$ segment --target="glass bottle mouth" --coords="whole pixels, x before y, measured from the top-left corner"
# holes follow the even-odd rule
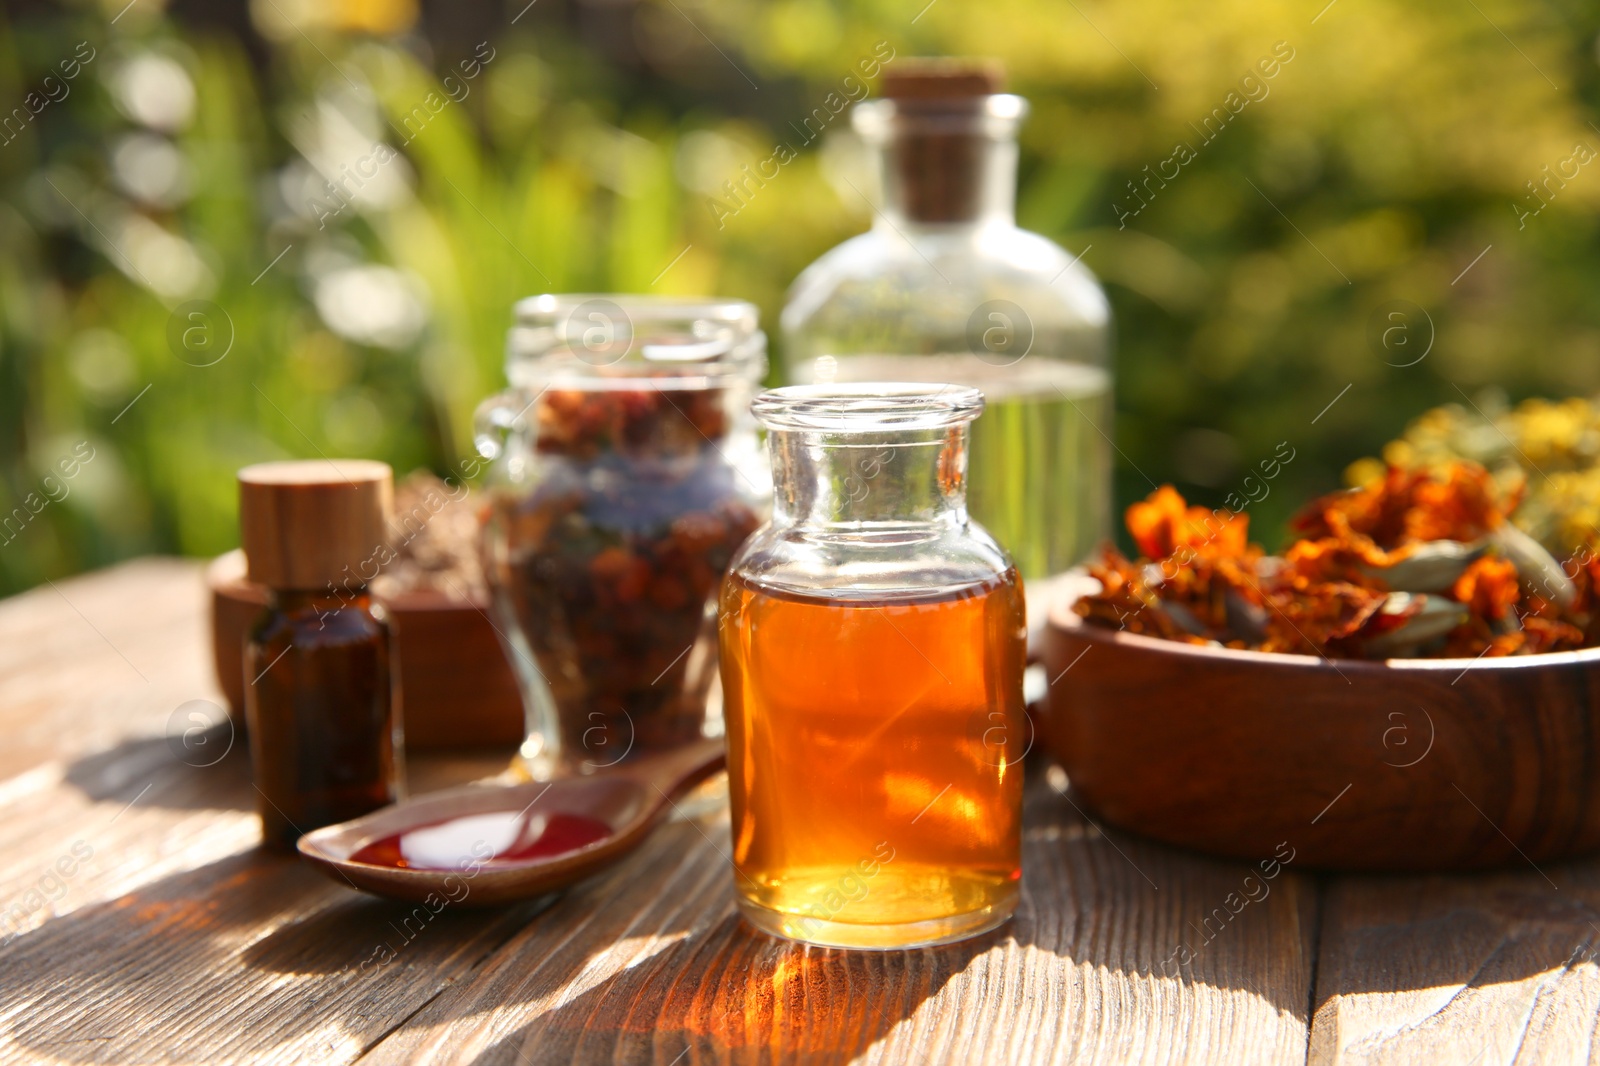
[[[629,294],[543,294],[522,299],[514,307],[515,322],[507,336],[506,371],[511,385],[522,388],[621,389],[703,389],[734,380],[759,381],[766,373],[766,336],[758,327],[758,309],[748,301],[663,297]]]
[[[947,98],[913,99],[882,98],[859,103],[852,110],[852,127],[869,145],[884,145],[897,133],[972,135],[998,140],[1013,138],[1029,110],[1027,99],[1013,94],[1000,94]]]
[[[871,433],[941,429],[970,422],[982,412],[985,398],[977,388],[952,384],[883,382],[787,386],[763,391],[750,406],[755,417],[768,429],[825,432],[831,434]]]

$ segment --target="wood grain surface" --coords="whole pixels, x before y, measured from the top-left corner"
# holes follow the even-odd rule
[[[1596,1061],[1595,1041],[1600,998],[1600,864],[1591,862],[1533,866],[1473,877],[1379,877],[1338,879],[1329,884],[1325,898],[1315,1020],[1309,1061],[1320,1064],[1474,1063],[1485,1064],[1582,1063]]]
[[[1579,861],[1452,878],[1316,878],[1287,865],[1216,861],[1094,825],[1059,790],[1065,779],[1043,762],[1029,764],[1022,908],[1008,927],[963,945],[912,952],[854,953],[805,948],[757,935],[733,911],[725,801],[716,781],[680,804],[680,814],[625,863],[556,899],[495,910],[426,912],[359,894],[293,860],[259,853],[247,759],[222,726],[182,741],[197,699],[221,704],[210,677],[198,567],[153,559],[34,590],[0,605],[0,899],[0,1062],[166,1062],[803,1063],[1444,1062],[1579,1061],[1588,1059],[1600,1004],[1600,866]],[[506,753],[428,757],[410,763],[414,792],[494,773]]]

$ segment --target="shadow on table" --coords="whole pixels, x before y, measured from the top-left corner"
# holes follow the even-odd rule
[[[983,938],[931,950],[854,954],[803,947],[756,934],[726,906],[712,921],[595,984],[583,979],[593,961],[566,963],[540,991],[565,983],[583,989],[485,1048],[476,1063],[766,1061],[833,1063],[854,1059],[884,1041],[902,1041],[891,1058],[962,1055],[963,1034],[982,1030],[1001,1042],[1011,1038],[1005,1019],[1031,1019],[1035,1052],[1071,1053],[1084,1038],[1105,1052],[1109,1029],[1162,1024],[1177,1034],[1220,1011],[1265,1039],[1278,1017],[1310,1022],[1318,928],[1322,926],[1320,987],[1375,991],[1516,980],[1565,967],[1585,945],[1600,941],[1600,864],[1575,862],[1550,873],[1563,885],[1559,897],[1537,873],[1419,878],[1326,880],[1284,868],[1271,882],[1269,894],[1230,913],[1255,865],[1206,857],[1114,831],[1109,837],[1063,802],[1033,793],[1029,801],[1023,902],[1013,923]],[[1122,1003],[1121,1011],[1161,1008],[1165,1019],[1103,1013],[1106,1001]],[[1318,909],[1319,894],[1328,897],[1339,932]],[[1052,1003],[1024,1008],[1025,996],[1056,996]],[[1248,992],[1258,1006],[1245,1008],[1237,993]],[[1002,1058],[1009,1044],[981,1050]],[[935,998],[942,1000],[931,1016],[923,1008]]]
[[[254,810],[257,798],[250,783],[251,769],[247,740],[225,722],[183,740],[155,737],[128,739],[104,751],[82,757],[70,764],[64,777],[92,801],[131,801],[137,796],[139,805],[176,809],[215,809]],[[408,753],[407,778],[412,794],[461,785],[497,774],[509,764],[514,750],[473,748]],[[155,786],[143,792],[146,783]]]
[[[1535,974],[1574,971],[1600,958],[1600,857],[1484,873],[1452,875],[1366,875],[1332,878],[1325,893],[1317,987],[1318,1005],[1335,995],[1402,992],[1421,988],[1480,988],[1521,980]],[[1483,1008],[1454,998],[1449,1005],[1470,1012]],[[1529,1006],[1548,990],[1528,989]]]
[[[780,1061],[798,1063],[848,1062],[883,1039],[979,957],[1008,940],[1003,930],[942,948],[892,952],[850,952],[801,946],[758,933],[731,912],[718,922],[598,984],[495,1043],[473,1060],[478,1064],[598,1062]]]
[[[506,922],[520,928],[560,898],[555,893],[517,904],[485,909],[458,908],[441,899],[433,905],[389,900],[363,894],[346,893],[348,897],[307,917],[287,922],[248,946],[239,957],[251,969],[290,974],[380,973],[390,963],[407,961],[407,950],[425,937],[461,944],[486,926]],[[361,946],[352,956],[350,945]]]
[[[226,722],[190,739],[190,750],[161,736],[127,739],[108,749],[74,760],[66,771],[65,780],[93,801],[132,801],[137,794],[139,805],[179,809],[254,809],[248,749],[242,737],[235,737]],[[155,785],[147,791],[141,791],[147,783]]]
[[[56,1060],[126,1062],[252,1060],[292,1044],[305,1061],[348,1057],[331,1049],[334,1043],[369,1047],[521,928],[548,900],[490,911],[443,910],[421,927],[407,923],[413,908],[344,889],[296,859],[253,849],[142,885],[113,900],[72,911],[0,944],[0,1000],[13,1010],[6,1032],[9,1041]]]
[[[1028,808],[1023,903],[1013,924],[961,945],[907,952],[853,953],[803,947],[756,934],[733,913],[731,877],[712,848],[681,866],[682,880],[664,886],[662,858],[706,846],[681,824],[597,883],[574,889],[554,911],[529,925],[546,900],[492,912],[446,909],[422,922],[413,907],[356,894],[295,860],[250,850],[139,885],[117,899],[81,908],[0,945],[0,1001],[13,1008],[7,1036],[39,1054],[75,1061],[155,1061],[261,1057],[277,1047],[302,1057],[330,1056],[331,1042],[368,1047],[492,957],[500,968],[469,1006],[556,1002],[483,1051],[481,1062],[769,1060],[837,1063],[912,1030],[895,1031],[937,997],[942,1015],[915,1019],[917,1045],[969,1031],[978,1019],[1033,1018],[1058,1030],[1039,1034],[1039,1047],[1069,1047],[1102,998],[1125,996],[1116,979],[1167,979],[1182,987],[1122,1006],[1180,1004],[1203,986],[1250,992],[1274,1012],[1305,1018],[1319,882],[1288,871],[1265,900],[1247,907],[1185,966],[1170,967],[1171,951],[1236,890],[1249,866],[1201,857],[1118,833],[1107,838],[1060,803],[1041,803],[1036,793]],[[1559,893],[1534,872],[1457,877],[1337,879],[1325,893],[1320,986],[1337,992],[1382,991],[1513,980],[1567,965],[1592,933],[1600,868],[1590,862],[1545,867]],[[141,804],[175,791],[249,789],[247,767],[238,752],[203,772],[144,753],[146,741],[75,764],[76,784],[98,798],[130,798],[141,786],[105,770],[151,758],[161,782]],[[656,950],[591,983],[602,954],[655,938]],[[701,896],[700,907],[669,907],[644,922],[636,905],[664,893]],[[418,1021],[477,1027],[446,995]],[[591,920],[612,929],[585,949],[566,947]],[[1058,998],[1048,1008],[1023,1011],[1020,998],[1043,991]],[[587,893],[630,886],[627,899]],[[1426,966],[1396,965],[1426,955]]]
[[[1095,832],[1065,804],[1040,803],[1037,794],[1029,803],[1023,896],[1016,918],[1000,930],[955,945],[899,952],[850,952],[811,948],[764,936],[745,925],[732,908],[732,874],[715,890],[723,902],[697,929],[594,983],[585,978],[594,960],[565,961],[537,987],[543,997],[563,985],[583,989],[488,1047],[474,1062],[485,1064],[588,1062],[769,1061],[831,1063],[852,1060],[883,1041],[904,1040],[891,1057],[905,1060],[962,1054],[966,1035],[983,1027],[996,1040],[1011,1041],[1010,1018],[1053,1029],[1027,1034],[1035,1049],[1070,1048],[1101,998],[1155,1002],[1177,991],[1150,998],[1152,979],[1252,992],[1263,1001],[1265,1017],[1304,1016],[1309,998],[1315,881],[1295,875],[1283,878],[1275,894],[1200,951],[1189,966],[1172,965],[1171,951],[1213,905],[1220,906],[1249,868],[1242,864],[1204,859],[1153,843]],[[1049,1005],[1029,1004],[1026,996],[1058,996]],[[1147,991],[1116,985],[1121,976],[1131,977]],[[939,1006],[907,1025],[934,998]],[[663,936],[651,924],[640,923],[647,936]],[[562,907],[549,917],[558,923],[568,912]]]

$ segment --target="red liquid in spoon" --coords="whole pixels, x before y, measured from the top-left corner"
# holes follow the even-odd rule
[[[465,816],[421,825],[368,843],[349,856],[353,862],[396,868],[457,870],[472,866],[491,867],[566,854],[614,834],[608,823],[584,815],[564,813],[551,814],[504,811]]]

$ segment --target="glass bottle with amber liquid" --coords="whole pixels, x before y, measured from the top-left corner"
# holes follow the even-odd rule
[[[245,711],[264,846],[289,851],[303,832],[366,814],[401,797],[402,740],[390,625],[382,607],[374,602],[366,584],[388,557],[386,525],[392,500],[392,472],[385,463],[357,460],[263,463],[239,471],[241,532],[250,580],[270,589],[269,605],[249,635],[245,656]]]
[[[768,430],[775,489],[772,521],[750,537],[733,562],[720,599],[719,626],[737,891],[742,912],[756,927],[787,938],[828,946],[887,949],[941,943],[974,935],[1007,920],[1017,903],[1020,872],[1025,626],[1022,582],[1008,555],[966,513],[968,427],[984,405],[977,389],[947,385],[792,386],[762,393],[752,409]]]

